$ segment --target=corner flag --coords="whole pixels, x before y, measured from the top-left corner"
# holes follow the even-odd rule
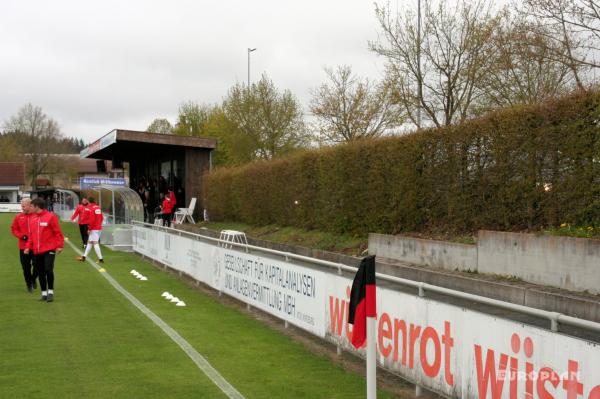
[[[363,346],[367,337],[367,317],[376,318],[376,288],[375,265],[375,255],[364,257],[354,278],[350,297],[349,314],[348,322],[353,325],[353,329],[351,342],[354,347],[359,348]]]

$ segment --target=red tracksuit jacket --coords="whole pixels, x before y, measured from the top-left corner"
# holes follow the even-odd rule
[[[171,198],[166,198],[163,200],[162,207],[162,213],[165,214],[171,214],[173,205],[170,199]]]
[[[78,222],[79,225],[84,225],[89,224],[89,222],[91,218],[92,212],[90,209],[89,205],[85,206],[87,205],[79,204],[81,205],[78,205],[73,215],[72,214],[71,220],[74,222],[75,218],[79,217]]]
[[[13,235],[18,238],[18,245],[20,250],[23,250],[27,248],[27,241],[22,240],[23,236],[27,236],[30,240],[30,231],[29,220],[32,214],[28,214],[21,212],[16,215],[13,221],[11,226],[11,230]]]
[[[58,219],[56,215],[43,209],[41,212],[32,214],[29,219],[30,237],[27,243],[27,247],[35,254],[39,254],[58,249],[64,248],[64,237],[59,225]]]
[[[100,207],[96,204],[91,204],[89,205],[90,213],[90,217],[88,225],[88,229],[89,231],[98,230],[102,230],[103,215]]]

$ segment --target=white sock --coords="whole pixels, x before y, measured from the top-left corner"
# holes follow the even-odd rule
[[[96,243],[95,245],[94,243],[94,249],[98,257],[98,259],[102,259],[101,248],[100,250],[100,245]]]
[[[52,296],[54,292],[53,289],[49,289],[48,292],[48,294],[52,294]]]
[[[42,291],[42,296],[47,296],[47,291]]]
[[[92,246],[89,242],[86,246],[83,256],[86,257],[89,253],[91,249]]]

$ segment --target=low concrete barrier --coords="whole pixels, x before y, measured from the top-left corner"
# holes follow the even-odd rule
[[[479,231],[477,245],[469,245],[399,236],[376,234],[369,234],[369,253],[382,257],[394,259],[413,264],[430,266],[448,270],[475,271],[480,273],[493,274],[510,277],[516,277],[527,282],[576,291],[586,291],[593,294],[600,294],[600,240],[490,231]]]
[[[448,270],[474,271],[477,270],[477,247],[473,245],[446,242],[442,241],[430,240],[401,236],[396,236],[372,233],[369,236],[369,253],[382,257],[400,260],[411,263],[436,267]]]
[[[571,290],[582,291],[587,291],[594,294],[600,293],[600,241],[589,239],[491,231],[480,231],[478,235],[478,271],[482,273],[490,273],[509,276],[514,276],[528,282]]]

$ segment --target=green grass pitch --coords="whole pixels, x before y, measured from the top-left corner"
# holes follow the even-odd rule
[[[76,254],[67,244],[64,252],[57,257],[55,268],[55,303],[39,302],[39,289],[32,294],[26,291],[18,258],[17,242],[9,232],[13,214],[0,214],[0,381],[0,398],[222,398],[227,397],[196,366],[174,342],[116,290],[91,265],[75,261]],[[106,261],[104,268],[126,289],[179,333],[201,354],[246,398],[362,398],[366,395],[364,377],[347,372],[327,359],[310,353],[292,339],[273,330],[261,322],[198,291],[143,260],[137,255],[111,251],[103,247]],[[81,245],[76,225],[63,223],[64,233],[74,243]],[[160,296],[163,291],[169,291],[186,302],[187,307],[177,307]],[[135,279],[128,272],[134,268],[150,279],[144,282]],[[392,397],[381,390],[377,396],[383,398]]]

